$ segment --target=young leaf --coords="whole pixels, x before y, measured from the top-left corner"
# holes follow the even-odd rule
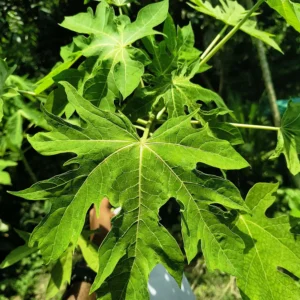
[[[49,133],[40,133],[28,139],[33,147],[44,155],[52,155],[60,153],[75,153],[76,157],[69,160],[67,164],[79,164],[78,168],[37,184],[26,190],[12,193],[30,200],[50,199],[52,206],[50,213],[33,232],[30,243],[37,242],[46,261],[56,260],[70,244],[76,245],[85,220],[85,214],[93,202],[97,205],[106,196],[114,207],[122,206],[122,213],[113,220],[113,228],[100,248],[99,272],[93,289],[99,288],[107,281],[116,285],[112,292],[118,297],[127,296],[132,299],[141,296],[148,298],[147,283],[149,274],[156,264],[162,263],[177,281],[181,282],[183,256],[175,240],[159,223],[158,211],[170,197],[176,198],[183,206],[183,234],[186,251],[189,261],[196,255],[199,238],[203,238],[207,248],[206,254],[222,252],[219,260],[214,257],[209,258],[212,266],[236,272],[227,262],[234,259],[230,254],[243,248],[239,238],[217,225],[217,220],[200,209],[197,203],[208,205],[214,203],[218,203],[226,207],[248,211],[238,191],[232,184],[219,178],[192,171],[198,162],[222,169],[240,169],[248,166],[247,162],[226,142],[209,136],[207,127],[200,129],[193,128],[190,123],[192,115],[171,119],[164,124],[148,139],[140,139],[131,123],[124,116],[102,111],[81,97],[69,83],[61,83],[65,88],[68,99],[84,123],[82,127],[72,125],[45,111],[45,116],[54,130]],[[140,287],[139,291],[131,288],[138,283]],[[112,283],[109,276],[117,276]],[[233,244],[226,243],[227,239],[231,240]]]
[[[196,5],[189,4],[194,9],[203,13],[211,16],[223,22],[228,25],[233,26],[237,25],[241,19],[245,16],[247,12],[237,1],[227,0],[220,1],[221,5],[213,7],[209,1],[195,0],[189,0]],[[241,26],[240,30],[241,30],[253,37],[259,39],[270,46],[279,51],[282,52],[280,48],[276,42],[271,38],[273,35],[264,31],[255,28],[258,22],[252,20],[248,20]]]
[[[282,117],[280,129],[278,132],[278,139],[277,146],[272,156],[270,157],[271,159],[276,158],[282,153],[284,154],[290,172],[294,175],[298,174],[300,171],[300,163],[299,159],[300,149],[300,104],[298,103],[289,102],[287,109]]]
[[[110,72],[116,86],[124,98],[131,94],[138,85],[144,72],[144,66],[140,59],[139,55],[140,51],[132,47],[131,44],[146,36],[158,33],[152,28],[163,22],[167,16],[168,8],[168,1],[165,0],[160,2],[148,5],[140,10],[135,21],[131,23],[129,18],[124,15],[116,17],[112,8],[104,1],[99,4],[94,15],[90,9],[87,13],[81,13],[72,17],[67,17],[61,25],[66,28],[81,33],[92,35],[88,38],[80,36],[74,40],[75,44],[82,49],[83,54],[87,57],[98,55],[100,60],[109,61],[111,66]]]
[[[288,216],[282,216],[274,218],[270,218],[266,217],[265,212],[273,203],[276,198],[272,195],[277,191],[278,184],[257,183],[249,192],[246,199],[246,203],[251,210],[251,214],[240,214],[233,229],[244,241],[246,246],[244,253],[244,266],[243,273],[238,278],[238,285],[244,299],[276,299],[281,300],[283,295],[287,299],[293,299],[295,300],[300,298],[300,289],[298,283],[290,274],[292,274],[299,278],[300,274],[299,270],[300,258],[300,247],[299,236],[292,234]]]
[[[267,4],[273,9],[277,11],[286,21],[289,24],[294,27],[294,29],[300,32],[300,4],[289,0],[290,1],[280,0],[266,0]]]

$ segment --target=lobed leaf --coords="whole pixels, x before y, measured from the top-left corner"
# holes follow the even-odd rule
[[[124,98],[128,97],[138,85],[144,72],[144,65],[140,60],[140,51],[132,47],[132,44],[143,37],[158,33],[153,28],[163,22],[167,16],[168,8],[168,1],[165,0],[160,2],[148,5],[140,10],[135,21],[131,23],[130,19],[124,15],[116,17],[113,9],[104,1],[98,5],[95,14],[89,9],[87,13],[81,13],[75,16],[65,18],[61,26],[79,33],[90,34],[88,38],[81,36],[74,39],[75,44],[82,49],[82,53],[87,57],[94,56],[99,56],[99,60],[104,61],[109,61],[110,66],[109,75],[113,80],[114,84],[121,93]]]
[[[224,169],[240,169],[248,166],[247,162],[235,151],[227,141],[217,139],[209,135],[207,126],[198,130],[190,125],[192,115],[173,118],[164,123],[148,140],[140,139],[131,123],[125,116],[102,111],[81,97],[69,83],[62,82],[68,98],[82,121],[82,126],[75,126],[45,111],[45,117],[54,130],[48,133],[39,133],[28,139],[33,147],[43,155],[53,155],[61,153],[72,153],[76,155],[65,164],[76,164],[77,168],[34,185],[30,189],[12,193],[30,200],[49,199],[52,204],[51,211],[32,233],[30,244],[37,243],[46,261],[57,260],[70,244],[76,245],[83,226],[87,210],[94,203],[98,207],[101,200],[106,196],[114,207],[122,207],[121,213],[113,221],[113,227],[99,249],[99,271],[92,290],[100,289],[101,293],[107,293],[107,286],[115,299],[148,297],[147,283],[150,272],[158,263],[162,263],[179,284],[181,280],[183,256],[175,240],[159,222],[159,210],[172,196],[182,205],[182,231],[186,253],[189,261],[195,256],[198,250],[198,240],[202,239],[204,252],[211,269],[218,268],[237,275],[244,243],[208,209],[210,204],[217,203],[225,207],[247,211],[248,209],[235,186],[226,180],[194,171],[198,162]],[[137,283],[140,288],[135,290]]]
[[[291,228],[288,216],[282,216],[274,218],[270,218],[266,217],[265,212],[273,203],[276,198],[272,195],[277,191],[278,184],[258,183],[252,187],[246,198],[246,203],[251,210],[251,214],[240,214],[237,219],[233,231],[243,239],[246,246],[244,253],[244,266],[242,274],[238,278],[238,285],[244,299],[276,299],[280,300],[283,296],[288,299],[299,299],[300,295],[300,289],[298,284],[293,275],[299,278],[300,274],[298,266],[300,262],[300,247],[299,236],[290,232]]]
[[[209,1],[195,0],[190,0],[194,5],[190,4],[191,7],[198,11],[211,16],[223,22],[228,25],[233,26],[237,25],[244,17],[247,12],[237,1],[227,0],[221,0],[219,5],[213,7]],[[276,42],[272,38],[273,35],[264,31],[260,30],[256,28],[257,22],[249,19],[241,26],[240,30],[241,30],[249,35],[262,41],[277,50],[282,52],[280,48]]]

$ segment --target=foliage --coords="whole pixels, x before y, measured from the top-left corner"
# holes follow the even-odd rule
[[[196,5],[190,5],[195,9],[203,13],[211,16],[221,21],[230,26],[235,26],[242,20],[245,15],[246,11],[238,2],[230,0],[220,1],[221,5],[219,6],[213,7],[210,2],[206,1],[204,2],[201,0],[192,0],[190,1]],[[240,30],[241,30],[253,37],[261,40],[265,43],[277,50],[281,52],[280,48],[275,41],[271,38],[272,35],[264,31],[255,28],[257,22],[252,20],[248,20],[241,26]]]
[[[266,211],[274,202],[278,184],[257,183],[250,190],[244,201],[237,187],[227,179],[215,175],[217,168],[225,175],[227,170],[238,170],[249,167],[248,163],[232,146],[243,142],[235,123],[223,123],[222,115],[229,119],[234,116],[219,95],[193,82],[195,76],[208,70],[207,56],[195,48],[195,39],[191,25],[176,28],[172,19],[168,14],[168,1],[164,0],[142,8],[133,22],[124,14],[117,15],[111,4],[119,6],[121,13],[124,1],[100,2],[94,14],[92,10],[65,19],[61,26],[84,35],[75,37],[71,44],[62,48],[61,55],[64,61],[38,82],[33,96],[41,100],[44,119],[31,117],[40,113],[28,114],[30,103],[15,101],[10,110],[12,115],[4,113],[4,124],[13,149],[21,150],[23,117],[46,130],[27,138],[33,148],[43,155],[73,154],[65,164],[70,167],[66,172],[36,183],[29,188],[11,194],[33,201],[45,200],[52,204],[46,216],[32,232],[26,245],[16,249],[1,263],[2,268],[19,260],[26,251],[40,251],[46,263],[54,263],[46,297],[52,297],[70,280],[73,250],[79,245],[84,256],[93,269],[99,269],[91,291],[96,291],[98,299],[148,299],[147,283],[150,272],[160,262],[177,281],[181,281],[184,258],[189,262],[198,254],[199,243],[209,270],[219,270],[236,277],[241,294],[246,299],[279,299],[283,293],[290,299],[299,299],[300,290],[294,277],[299,277],[299,236],[291,233],[290,219],[286,215],[274,218],[266,217]],[[255,22],[248,20],[249,16],[242,7],[231,1],[223,2],[223,8],[214,8],[206,2],[196,1],[197,9],[235,27],[210,51],[215,52],[239,29],[279,49],[269,34],[255,29]],[[94,259],[95,249],[87,244],[81,235],[84,225],[86,213],[93,203],[98,208],[103,197],[108,197],[113,207],[121,207],[121,213],[113,219],[113,227],[98,250],[98,263]],[[299,132],[298,128],[299,105],[290,103],[279,128],[271,128],[278,131],[278,145],[273,156],[285,155],[288,167],[294,175],[299,172]],[[159,211],[171,197],[180,205],[182,249],[175,239],[160,222]],[[23,91],[9,82],[6,86],[19,95]],[[46,101],[43,93],[53,87]],[[153,28],[159,25],[163,34]],[[229,18],[229,8],[234,16]],[[285,17],[291,22],[291,14]]]

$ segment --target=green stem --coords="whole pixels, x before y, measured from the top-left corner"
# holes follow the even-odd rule
[[[207,55],[220,39],[222,37],[229,26],[229,25],[226,24],[218,34],[215,38],[209,45],[205,51],[204,51],[200,57],[202,59],[204,59]]]
[[[264,130],[279,131],[280,129],[280,127],[267,126],[261,125],[246,124],[236,123],[228,123],[231,125],[239,128],[252,129]],[[199,121],[193,120],[192,119],[191,124],[202,124]]]
[[[246,124],[232,123],[228,123],[236,127],[242,128],[253,129],[264,130],[279,131],[280,129],[280,127],[267,126],[259,125]]]
[[[150,131],[152,124],[155,119],[155,115],[154,114],[150,114],[150,116],[149,121],[148,121],[144,131],[144,133],[141,139],[142,142],[145,142],[148,137],[150,133]]]
[[[241,27],[251,16],[261,5],[266,0],[259,0],[248,12],[242,20],[236,25],[233,28],[209,53],[200,63],[199,67],[203,66],[206,63],[217,53],[232,36],[238,31]]]
[[[140,130],[145,131],[145,128],[141,126],[137,125],[134,125],[134,127]]]
[[[33,92],[29,91],[22,90],[18,90],[18,92],[24,95],[32,96],[34,97],[47,98],[47,96],[45,95],[37,94]]]
[[[119,14],[120,16],[123,15],[122,9],[119,5],[118,10],[119,10]]]
[[[24,154],[24,153],[21,152],[22,161],[24,165],[26,171],[30,177],[32,182],[35,183],[39,180],[37,178],[30,166]]]
[[[139,124],[144,125],[144,126],[148,124],[148,121],[147,121],[143,119],[138,118],[136,122]]]

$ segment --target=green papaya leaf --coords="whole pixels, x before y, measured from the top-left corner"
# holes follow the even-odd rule
[[[213,17],[223,22],[228,25],[233,26],[237,25],[241,19],[243,19],[247,12],[237,1],[227,0],[220,0],[220,5],[213,7],[209,1],[195,0],[190,0],[193,4],[189,5],[196,10]],[[248,20],[241,26],[240,30],[241,30],[249,35],[262,41],[277,50],[282,52],[280,48],[276,42],[272,38],[273,35],[264,31],[260,30],[256,28],[257,22],[253,20]],[[281,0],[277,1],[281,3]]]
[[[66,285],[64,284],[70,283],[72,271],[72,264],[73,250],[70,246],[67,250],[56,263],[52,269],[51,271],[51,275],[47,288],[46,295],[46,299],[51,299],[59,293],[61,289]]]
[[[98,272],[99,266],[98,253],[97,249],[94,244],[83,237],[81,234],[78,240],[78,245],[87,264],[94,272]]]
[[[274,218],[269,218],[265,216],[266,211],[274,202],[275,198],[273,195],[277,190],[278,184],[257,183],[249,192],[246,198],[246,202],[251,211],[251,214],[240,214],[237,219],[233,231],[240,236],[244,240],[246,247],[244,253],[244,268],[242,273],[237,280],[243,298],[248,299],[276,299],[281,300],[283,297],[287,299],[299,299],[300,295],[300,290],[298,282],[292,276],[292,274],[299,278],[300,274],[299,270],[300,258],[300,247],[299,236],[291,233],[291,228],[288,216],[282,216]]]
[[[213,121],[209,123],[209,127],[213,135],[218,138],[221,139],[229,141],[232,145],[237,145],[242,144],[244,143],[243,138],[238,128],[234,126],[229,123]]]
[[[290,101],[286,110],[282,118],[280,128],[278,132],[278,139],[277,146],[273,154],[270,158],[273,159],[278,157],[282,152],[284,155],[290,172],[294,175],[298,174],[300,171],[300,163],[299,159],[300,149],[300,103],[294,103]]]
[[[109,71],[110,75],[113,80],[115,85],[121,93],[124,98],[128,97],[140,83],[141,78],[144,73],[144,65],[140,60],[140,51],[132,47],[132,43],[146,36],[152,35],[158,32],[152,29],[163,22],[167,16],[168,6],[168,1],[166,0],[160,2],[148,5],[140,10],[135,21],[131,23],[130,18],[124,15],[116,17],[113,9],[104,1],[99,4],[94,15],[90,8],[87,13],[81,13],[72,17],[66,17],[61,26],[79,33],[90,34],[88,38],[80,36],[73,40],[77,46],[82,49],[83,55],[87,57],[99,55],[99,60],[109,61],[111,67]]]
[[[37,243],[46,262],[58,259],[69,244],[76,245],[83,226],[87,210],[94,202],[98,207],[101,200],[106,196],[114,207],[122,207],[122,211],[113,221],[113,228],[100,247],[99,272],[93,290],[114,282],[117,287],[113,291],[116,297],[120,297],[122,293],[130,298],[137,298],[137,293],[148,298],[147,283],[150,272],[158,263],[162,263],[177,281],[181,282],[183,256],[175,240],[159,222],[158,211],[173,196],[182,206],[182,231],[186,253],[189,261],[197,254],[198,239],[203,239],[204,251],[212,267],[229,270],[235,274],[239,271],[227,262],[238,258],[237,253],[243,249],[241,240],[221,223],[217,225],[217,219],[208,210],[209,204],[218,203],[225,207],[247,211],[247,207],[234,185],[226,180],[194,171],[198,162],[222,169],[240,169],[248,166],[247,162],[234,150],[228,142],[214,138],[208,134],[208,127],[197,129],[191,126],[192,115],[173,118],[164,123],[149,139],[140,138],[129,120],[124,116],[100,110],[80,96],[70,84],[62,82],[68,98],[83,122],[83,126],[75,126],[45,111],[45,117],[54,130],[48,133],[40,133],[28,139],[33,147],[43,155],[53,155],[61,153],[75,153],[76,157],[69,160],[67,164],[77,164],[78,168],[33,185],[30,189],[12,193],[30,200],[50,200],[52,204],[51,211],[32,233],[30,244]],[[139,282],[139,291],[131,289]],[[219,258],[210,254],[220,252]]]
[[[296,30],[300,33],[300,4],[289,0],[288,1],[282,0],[266,0],[267,4],[273,9],[277,11],[286,21],[289,24]]]

